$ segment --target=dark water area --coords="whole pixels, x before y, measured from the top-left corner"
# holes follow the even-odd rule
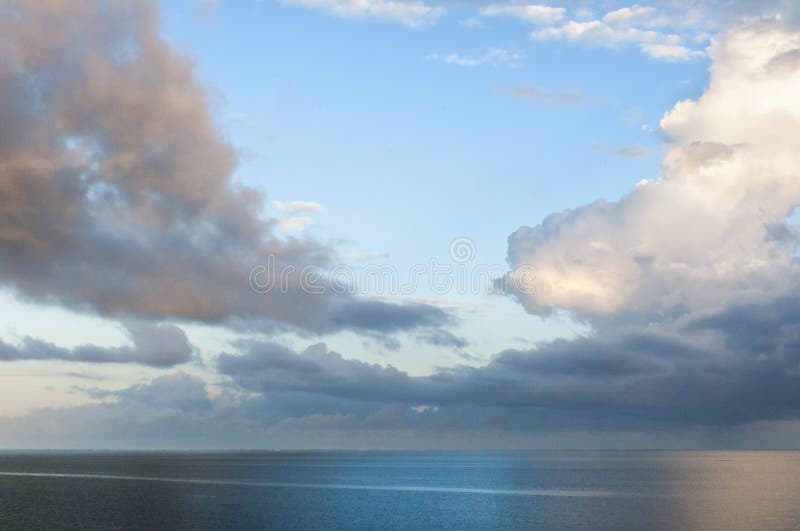
[[[0,529],[566,529],[800,529],[800,452],[583,452],[533,451],[529,452],[246,452],[242,453],[104,452],[80,453],[0,453]]]

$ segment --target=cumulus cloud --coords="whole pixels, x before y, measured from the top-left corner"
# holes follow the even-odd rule
[[[537,285],[550,287],[519,295],[528,311],[546,314],[552,306],[569,309],[583,316],[658,318],[713,307],[741,293],[779,293],[795,285],[798,271],[793,254],[796,239],[786,219],[800,199],[797,175],[799,165],[797,129],[800,112],[795,96],[800,71],[769,67],[798,47],[798,34],[778,26],[759,24],[734,28],[711,46],[713,62],[709,89],[698,99],[679,102],[663,119],[660,125],[673,144],[663,162],[661,180],[639,186],[617,202],[600,201],[547,217],[538,227],[522,227],[510,236],[508,259],[513,270],[525,265],[537,268]]]
[[[313,240],[276,237],[279,220],[263,217],[264,198],[258,191],[235,184],[231,178],[238,155],[220,132],[210,114],[208,96],[195,77],[190,60],[176,53],[159,35],[159,23],[154,3],[48,2],[6,2],[0,17],[0,228],[0,282],[27,298],[115,318],[180,319],[215,323],[236,321],[263,328],[280,325],[320,332],[336,328],[330,316],[343,307],[353,315],[359,300],[327,290],[327,295],[305,293],[296,277],[282,290],[256,294],[248,283],[251,269],[273,256],[276,271],[290,265],[298,271],[308,265],[325,268],[335,261],[336,251]],[[288,208],[307,210],[312,205],[296,203]]]
[[[116,347],[100,347],[89,345],[80,346],[70,349],[62,348],[50,343],[32,338],[25,338],[19,346],[11,345],[0,340],[0,361],[43,360],[53,360],[92,363],[132,363],[158,367],[168,367],[190,361],[192,353],[192,348],[185,333],[180,328],[170,325],[152,325],[144,323],[130,323],[125,327],[132,345]]]

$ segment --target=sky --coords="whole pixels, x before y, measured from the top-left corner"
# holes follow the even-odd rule
[[[0,424],[0,448],[795,448],[800,440],[800,277],[794,209],[800,202],[800,9],[790,1],[554,1],[540,4],[420,0],[329,0],[157,2],[76,1],[6,2],[0,9]]]

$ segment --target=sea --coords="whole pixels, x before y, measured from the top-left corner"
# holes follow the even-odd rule
[[[656,451],[524,451],[476,452],[288,451],[248,452],[59,452],[0,452],[0,529],[148,529],[171,530],[242,529],[454,529],[522,529],[741,530],[800,529],[800,452]]]

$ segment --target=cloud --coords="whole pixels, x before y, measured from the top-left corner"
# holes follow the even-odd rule
[[[457,366],[415,376],[390,365],[364,363],[315,344],[299,352],[276,343],[247,341],[217,358],[220,388],[180,372],[121,390],[83,390],[99,402],[0,420],[7,446],[32,446],[56,439],[71,447],[269,446],[520,445],[536,441],[585,441],[586,432],[620,445],[626,433],[652,432],[651,446],[667,435],[711,429],[725,445],[739,427],[768,435],[775,422],[795,422],[800,414],[800,329],[798,232],[786,219],[800,202],[797,169],[800,165],[800,103],[798,99],[800,34],[778,23],[740,24],[713,41],[710,51],[712,66],[708,89],[697,99],[678,102],[660,123],[669,143],[660,179],[642,183],[618,201],[599,201],[550,216],[537,225],[522,227],[509,236],[509,287],[528,311],[540,315],[565,310],[592,327],[587,335],[498,352],[484,366]],[[82,3],[72,12],[55,2],[26,24],[5,25],[0,38],[9,51],[0,65],[0,243],[0,279],[25,296],[118,317],[181,318],[219,322],[234,318],[295,324],[314,331],[347,329],[392,341],[390,334],[416,328],[413,339],[459,348],[459,338],[442,331],[454,317],[428,304],[399,304],[345,297],[305,298],[302,292],[260,298],[237,290],[246,264],[262,253],[275,252],[282,264],[326,264],[335,253],[317,242],[273,236],[278,220],[260,218],[264,198],[229,182],[234,150],[215,135],[201,91],[187,66],[156,37],[150,8],[110,6],[101,16]],[[18,345],[0,344],[0,358],[137,363],[164,367],[190,359],[191,348],[180,328],[147,323],[129,326],[130,346],[106,348],[86,346],[67,349],[29,338]],[[561,95],[533,87],[515,96],[563,102]],[[532,286],[513,282],[519,275],[535,272]],[[13,7],[28,15],[41,4],[18,4]],[[85,27],[108,28],[108,32],[85,32]],[[110,38],[121,29],[128,39]]]
[[[466,67],[474,67],[487,64],[496,66],[499,65],[506,65],[510,67],[514,67],[518,66],[518,62],[523,56],[519,53],[497,48],[490,48],[487,52],[482,55],[477,57],[467,56],[455,53],[443,54],[429,54],[425,56],[425,60],[440,61],[449,64]]]
[[[212,393],[204,381],[179,372],[121,390],[88,389],[83,391],[102,403],[57,410],[44,410],[13,419],[0,419],[0,426],[11,436],[6,445],[39,446],[43,429],[69,447],[214,447],[259,447],[269,440],[268,447],[512,447],[516,445],[550,445],[557,441],[607,446],[620,438],[629,446],[662,447],[665,437],[677,445],[697,444],[730,445],[737,433],[759,431],[766,447],[773,445],[770,422],[788,422],[800,415],[800,306],[795,297],[745,296],[721,311],[709,311],[678,323],[606,328],[585,337],[541,343],[534,348],[499,351],[486,366],[443,368],[428,376],[414,376],[389,365],[372,364],[343,356],[318,343],[298,352],[273,342],[239,342],[243,353],[219,355],[216,368],[228,381]],[[716,442],[704,440],[703,433],[717,433]]]
[[[280,219],[276,227],[279,232],[301,232],[307,229],[313,222],[311,218],[303,216],[294,216]]]
[[[300,229],[300,223],[263,217],[264,199],[260,192],[234,183],[232,177],[239,156],[223,135],[209,112],[209,97],[195,77],[190,61],[175,52],[159,35],[159,22],[154,3],[50,2],[6,3],[0,23],[0,44],[4,51],[0,64],[0,278],[1,283],[27,299],[120,319],[180,320],[243,324],[264,330],[280,326],[322,332],[335,329],[332,312],[359,305],[358,299],[329,290],[323,295],[306,293],[295,277],[281,290],[255,294],[248,282],[252,269],[272,257],[278,270],[291,265],[297,272],[310,265],[324,270],[336,261],[336,250],[310,239],[280,238],[274,233],[280,226]],[[309,209],[310,203],[289,203],[288,208]],[[86,32],[87,26],[102,30]]]
[[[243,355],[221,354],[218,363],[219,372],[229,377],[238,389],[271,397],[289,394],[295,402],[306,404],[293,414],[352,414],[384,404],[402,404],[410,409],[421,404],[438,407],[443,416],[463,408],[508,408],[532,411],[553,410],[567,424],[577,425],[611,421],[632,427],[644,421],[676,426],[709,425],[739,425],[761,420],[796,418],[800,412],[800,357],[797,353],[800,306],[792,299],[747,301],[726,311],[692,319],[677,327],[622,328],[575,339],[547,342],[527,350],[506,350],[495,355],[490,363],[481,367],[459,367],[444,369],[430,376],[412,376],[395,368],[348,359],[319,343],[299,353],[273,343],[251,343]],[[301,397],[329,397],[323,408]],[[777,311],[768,311],[766,318],[757,311],[777,307]]]
[[[645,147],[638,145],[608,146],[600,144],[595,144],[592,149],[608,156],[628,158],[644,158],[650,156],[650,151]]]
[[[503,88],[503,92],[515,97],[528,100],[572,104],[580,104],[585,102],[586,98],[579,91],[561,92],[554,92],[531,85],[518,85]]]
[[[291,213],[310,212],[323,212],[326,210],[325,206],[319,203],[311,201],[295,201],[287,202],[275,201],[274,204],[277,209]]]
[[[482,62],[480,59],[465,57],[455,53],[441,55],[439,54],[426,54],[425,59],[429,61],[441,61],[447,64],[451,64],[460,66],[471,67],[479,66]]]
[[[596,44],[613,45],[625,43],[656,43],[677,44],[681,41],[677,34],[664,34],[650,30],[643,30],[631,27],[615,27],[597,19],[583,22],[570,21],[561,26],[544,28],[534,31],[531,37],[535,40],[568,40]]]
[[[794,252],[798,238],[785,219],[800,201],[796,177],[799,109],[794,93],[800,73],[789,59],[800,46],[799,34],[771,24],[736,26],[712,45],[713,68],[709,87],[699,99],[679,102],[661,121],[671,143],[660,180],[642,184],[617,202],[601,201],[547,218],[540,226],[519,228],[509,239],[509,261],[515,272],[524,266],[535,266],[537,286],[550,286],[549,290],[517,292],[516,297],[534,314],[565,308],[593,325],[592,332],[582,337],[541,343],[532,348],[501,351],[485,366],[444,368],[428,376],[415,376],[391,367],[348,359],[319,343],[299,353],[272,343],[244,343],[244,354],[221,354],[217,367],[234,388],[263,397],[251,405],[250,416],[297,430],[367,430],[380,420],[384,429],[451,430],[502,425],[505,434],[599,427],[606,430],[641,430],[643,426],[677,431],[711,426],[720,429],[797,418],[800,413],[800,306],[795,299],[800,280]]]
[[[417,341],[430,344],[431,345],[449,348],[460,349],[467,347],[469,343],[463,338],[455,335],[447,330],[439,329],[432,329],[416,336]]]
[[[684,61],[689,59],[705,57],[705,52],[691,49],[681,45],[675,44],[643,44],[641,48],[644,53],[655,59],[670,61]]]
[[[741,293],[779,293],[793,285],[799,272],[792,253],[797,241],[785,218],[800,201],[796,180],[798,135],[793,134],[800,120],[800,108],[792,94],[797,83],[798,70],[777,72],[768,65],[799,45],[797,34],[773,25],[758,24],[734,28],[711,46],[713,65],[709,89],[698,99],[679,102],[660,122],[672,145],[663,162],[661,179],[638,187],[616,202],[601,201],[549,216],[537,227],[522,227],[510,236],[508,259],[513,270],[523,265],[536,267],[536,284],[550,288],[517,295],[530,312],[546,313],[553,307],[566,308],[586,317],[659,319],[718,306]]]
[[[667,26],[673,22],[670,19],[657,11],[655,7],[649,6],[634,5],[629,7],[625,7],[612,11],[606,13],[602,18],[603,22],[612,26],[630,26],[635,25],[649,28]]]
[[[284,0],[292,3],[326,11],[336,16],[348,18],[357,18],[370,17],[396,21],[411,27],[415,27],[435,22],[444,13],[444,7],[436,6],[417,0]]]
[[[513,4],[491,4],[480,9],[481,16],[492,16],[505,15],[512,16],[531,23],[539,25],[548,25],[556,23],[563,19],[566,12],[565,8],[531,4]]]
[[[204,413],[212,410],[212,404],[204,381],[199,378],[180,372],[157,377],[148,384],[141,384],[108,394],[118,399],[118,404],[124,406],[130,404],[144,405],[156,409],[175,410],[185,413]]]
[[[472,29],[483,28],[485,24],[481,20],[473,17],[468,18],[464,19],[458,21],[458,24],[464,27]]]
[[[67,447],[259,447],[269,440],[268,447],[426,447],[474,447],[553,444],[554,439],[588,444],[596,436],[604,446],[631,433],[653,432],[659,436],[637,440],[636,445],[659,446],[665,437],[676,437],[677,445],[703,441],[696,430],[710,429],[725,435],[716,444],[730,444],[739,425],[769,435],[770,421],[787,421],[800,415],[800,357],[797,353],[800,307],[794,298],[744,298],[724,311],[698,316],[672,329],[627,327],[573,339],[541,343],[536,348],[503,350],[484,366],[441,369],[430,376],[413,376],[390,365],[371,364],[347,358],[319,343],[299,352],[275,343],[242,342],[243,354],[220,354],[216,366],[229,381],[213,393],[202,380],[179,372],[121,390],[88,389],[83,391],[102,403],[54,410],[43,410],[13,419],[0,419],[0,425],[11,437],[5,444],[38,448],[43,430]],[[470,433],[468,445],[457,443]]]
[[[338,328],[351,329],[357,331],[383,333],[392,333],[410,329],[430,327],[437,327],[453,324],[457,320],[451,314],[432,304],[425,302],[410,302],[402,304],[393,304],[371,299],[360,301],[356,304],[342,305],[337,307],[331,318],[332,324]]]
[[[701,28],[705,27],[701,22],[703,18],[698,7],[680,11],[681,15],[674,14],[670,16],[652,7],[635,5],[608,12],[600,19],[576,21],[571,20],[559,25],[554,25],[536,30],[531,34],[532,39],[541,41],[552,40],[564,40],[613,47],[628,44],[638,45],[643,53],[654,59],[670,61],[682,61],[704,56],[703,51],[693,50],[682,44],[684,38],[681,34],[669,30],[683,26],[691,28],[691,33],[704,34]],[[662,27],[665,31],[653,29]]]
[[[52,447],[53,441],[58,441],[61,448],[238,448],[248,436],[258,439],[261,434],[251,426],[243,426],[229,408],[237,402],[226,392],[211,394],[205,382],[197,377],[181,372],[161,376],[150,381],[116,391],[84,390],[103,402],[56,409],[44,409],[20,417],[0,419],[0,424],[12,430],[13,438],[9,439],[9,447],[44,448]]]
[[[53,360],[90,363],[132,363],[158,367],[168,367],[191,361],[192,348],[183,330],[173,325],[152,325],[144,323],[128,323],[126,330],[131,342],[131,346],[111,347],[100,347],[88,345],[67,349],[34,338],[25,338],[20,346],[14,346],[0,341],[0,361],[43,360]]]

